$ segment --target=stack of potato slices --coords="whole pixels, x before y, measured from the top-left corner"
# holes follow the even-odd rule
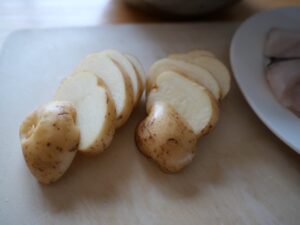
[[[55,181],[61,177],[69,167],[77,151],[91,155],[100,153],[107,149],[112,141],[116,130],[125,124],[139,100],[143,91],[143,68],[137,59],[133,56],[128,54],[124,54],[116,50],[107,50],[100,52],[91,54],[85,57],[79,64],[72,74],[66,77],[61,83],[52,102],[36,110],[27,117],[22,124],[20,130],[21,143],[24,156],[28,166],[35,177],[42,183],[50,183]]]
[[[203,50],[195,50],[190,52],[182,54],[172,54],[167,58],[161,59],[154,63],[148,71],[146,87],[147,93],[147,100],[146,107],[148,115],[146,119],[141,122],[136,131],[136,142],[140,151],[154,160],[164,171],[171,172],[175,172],[179,171],[191,162],[195,154],[195,147],[198,139],[215,127],[219,116],[219,103],[229,93],[231,79],[229,72],[225,65],[211,52]]]

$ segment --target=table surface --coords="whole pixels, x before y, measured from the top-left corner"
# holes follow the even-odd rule
[[[138,23],[161,22],[169,22],[188,21],[192,19],[178,18],[162,18],[156,15],[146,14],[126,5],[120,0],[12,0],[6,1],[0,1],[0,44],[2,44],[7,35],[14,30],[25,28],[47,28],[54,27],[77,26],[95,26],[110,23]],[[199,21],[241,21],[257,12],[268,9],[279,7],[295,5],[300,5],[300,0],[244,0],[222,12],[217,13],[204,18],[193,19]]]

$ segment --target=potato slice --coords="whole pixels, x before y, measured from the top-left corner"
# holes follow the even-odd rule
[[[151,109],[151,111],[147,118],[140,123],[136,131],[136,144],[141,152],[155,161],[163,171],[170,172],[178,172],[191,162],[195,154],[195,148],[197,140],[197,137],[189,126],[171,106],[162,102],[156,102]]]
[[[168,56],[169,58],[178,59],[182,59],[187,57],[189,58],[193,58],[201,56],[216,57],[215,54],[210,51],[206,50],[194,50],[190,51],[186,53],[175,53]]]
[[[118,67],[109,57],[101,53],[96,53],[89,55],[83,59],[75,71],[79,72],[86,71],[91,72],[95,74],[104,81],[108,88],[111,94],[115,104],[117,117],[116,124],[117,128],[122,126],[127,120],[132,112],[134,101],[133,91],[130,79],[125,73],[124,76]]]
[[[152,108],[155,102],[159,102],[161,101],[170,104],[181,116],[189,125],[192,129],[195,134],[199,137],[207,133],[210,129],[214,127],[217,121],[219,109],[216,101],[206,89],[202,86],[176,73],[171,71],[167,71],[159,75],[156,80],[156,86],[151,91],[148,97],[147,106],[147,112],[151,112],[151,108]]]
[[[190,63],[192,63],[205,69],[209,72],[211,73],[218,83],[220,87],[221,93],[221,97],[223,100],[228,93],[230,89],[231,78],[230,75],[229,71],[225,65],[219,60],[216,58],[208,56],[204,56],[190,57],[187,55],[177,59],[180,60]]]
[[[29,168],[33,175],[42,183],[48,184],[57,180],[64,174],[69,167],[77,151],[80,135],[79,130],[76,125],[76,112],[74,106],[68,102],[61,102],[55,101],[39,108],[33,112],[25,119],[20,128],[20,138],[24,157]]]
[[[147,92],[149,92],[155,85],[157,77],[163,72],[168,71],[173,71],[186,77],[194,81],[208,89],[218,101],[221,97],[220,88],[218,83],[212,75],[206,70],[196,65],[178,60],[166,58],[158,61],[153,64],[150,69],[148,74],[147,87]]]
[[[95,75],[89,72],[79,72],[66,78],[61,84],[56,93],[55,99],[69,101],[74,104],[77,111],[77,123],[81,134],[79,146],[79,151],[83,153],[92,154],[101,153],[108,147],[111,142],[115,132],[116,118],[116,112],[114,103],[112,98],[107,90],[103,81]]]
[[[135,71],[133,66],[132,65],[129,61],[123,54],[116,50],[106,50],[102,52],[102,53],[106,55],[112,59],[115,64],[116,62],[116,64],[122,72],[122,73],[127,75],[130,79],[132,84],[134,97],[134,105],[136,104],[139,98],[139,89],[138,78]]]
[[[138,82],[138,102],[143,92],[144,88],[145,79],[144,70],[142,65],[139,61],[135,56],[129,54],[125,54],[125,56],[130,62],[132,64],[137,76]]]

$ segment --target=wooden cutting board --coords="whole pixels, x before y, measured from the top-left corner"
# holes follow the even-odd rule
[[[78,154],[70,169],[59,182],[48,186],[39,184],[31,175],[24,162],[18,138],[18,129],[21,122],[27,114],[39,105],[48,102],[52,97],[61,80],[72,71],[81,58],[89,53],[109,48],[113,48],[136,55],[147,70],[154,61],[171,53],[200,48],[211,50],[228,64],[228,52],[231,38],[238,24],[211,24],[112,25],[95,28],[80,28],[20,31],[10,36],[3,47],[0,59],[0,116],[1,120],[0,151],[0,224],[6,225],[25,224],[31,225],[56,224],[143,224],[147,225],[242,224],[254,225],[285,224],[298,225],[300,220],[300,157],[275,137],[258,119],[248,106],[234,82],[230,94],[221,106],[221,116],[217,128],[199,141],[197,155],[191,165],[179,174],[164,174],[148,159],[138,152],[134,142],[134,130],[140,120],[145,117],[144,102],[139,105],[126,125],[118,131],[109,150],[100,156],[89,158]]]

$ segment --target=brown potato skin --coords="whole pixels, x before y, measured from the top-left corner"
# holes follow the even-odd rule
[[[76,112],[74,107],[70,103],[55,101],[39,108],[33,112],[25,119],[20,128],[20,136],[22,149],[25,160],[31,172],[41,183],[48,184],[56,181],[64,174],[69,167],[76,153],[79,142],[80,136],[79,130],[76,125]]]
[[[136,130],[136,143],[139,150],[145,155],[149,157],[156,162],[163,171],[171,173],[178,172],[188,165],[192,160],[195,154],[195,148],[197,141],[197,137],[192,130],[172,107],[162,102],[158,102],[154,104],[148,117],[139,124]]]

